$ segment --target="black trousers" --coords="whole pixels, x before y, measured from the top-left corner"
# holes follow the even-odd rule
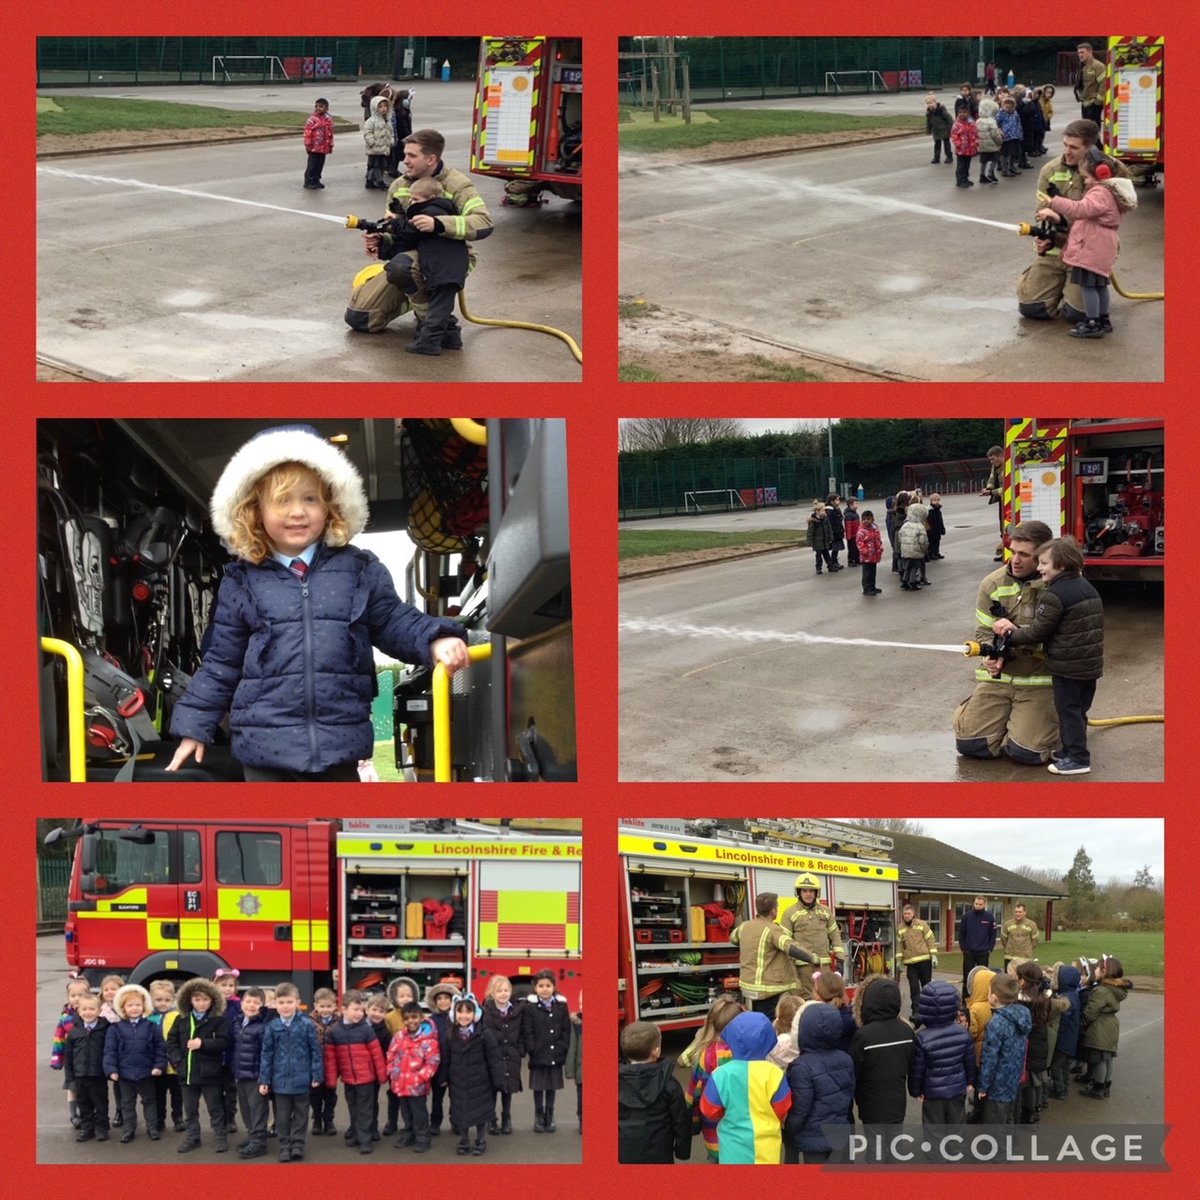
[[[781,993],[752,1000],[752,1011],[764,1013],[770,1020],[774,1021],[776,1012],[776,1009]]]
[[[876,579],[877,563],[864,563],[862,565],[862,589],[864,594],[868,594],[876,588]]]
[[[283,768],[272,768],[254,767],[243,765],[244,781],[249,782],[359,782],[357,762],[348,762],[333,766],[321,772],[309,773]]]
[[[1071,759],[1084,764],[1090,764],[1090,755],[1087,744],[1087,714],[1094,698],[1096,687],[1096,680],[1071,679],[1056,675],[1053,678],[1053,694],[1059,722],[1059,728],[1063,754]]]
[[[822,573],[823,564],[831,568],[835,565],[832,550],[814,550],[816,565],[816,573]]]
[[[144,1117],[148,1129],[157,1128],[158,1116],[155,1089],[155,1077],[148,1076],[142,1079],[134,1080],[122,1078],[118,1081],[121,1113],[124,1130],[128,1132],[136,1130],[137,1120],[137,1099],[141,1099]]]
[[[940,547],[941,533],[930,532],[928,535],[929,547],[929,558],[936,558],[940,552]]]
[[[337,1087],[322,1086],[313,1090],[311,1098],[312,1121],[315,1132],[318,1125],[333,1125],[335,1109],[337,1100]]]
[[[921,962],[911,963],[906,966],[906,974],[909,986],[911,1009],[911,1015],[914,1020],[917,1016],[919,996],[924,987],[930,983],[932,978],[932,959],[927,959]]]
[[[1082,119],[1091,120],[1103,128],[1103,105],[1089,105],[1081,107]]]
[[[429,1146],[431,1141],[429,1113],[426,1106],[426,1096],[399,1096],[400,1111],[404,1127],[412,1140],[412,1144],[420,1146]]]
[[[255,1145],[265,1145],[269,1111],[269,1099],[259,1093],[257,1079],[237,1080],[237,1092],[242,1121],[246,1131],[248,1143]]]
[[[971,165],[974,160],[974,155],[965,156],[960,154],[956,160],[956,183],[963,183],[969,181],[969,177]]]
[[[860,555],[855,537],[847,534],[846,542],[847,548],[847,566],[853,566],[860,565]]]
[[[238,1099],[237,1082],[233,1075],[232,1068],[225,1064],[222,1069],[222,1079],[221,1084],[226,1125],[231,1128],[236,1125],[238,1106]]]
[[[962,994],[964,999],[968,999],[967,977],[972,969],[977,966],[988,967],[989,951],[974,951],[962,950],[963,962],[963,975]]]
[[[171,1121],[180,1122],[183,1117],[183,1111],[181,1087],[177,1074],[165,1073],[155,1078],[156,1086],[156,1102],[158,1110],[158,1119],[160,1127],[164,1126],[168,1116],[169,1108]]]
[[[430,1125],[433,1130],[439,1130],[444,1120],[444,1102],[447,1091],[447,1084],[435,1084],[431,1086],[430,1101]]]
[[[310,1093],[286,1094],[275,1092],[276,1129],[279,1139],[281,1152],[285,1149],[295,1152],[303,1153],[306,1144],[307,1122],[310,1100]]]
[[[945,158],[948,163],[953,161],[954,156],[952,150],[949,137],[941,139],[935,137],[933,140],[933,146],[934,162],[940,162],[943,149]]]
[[[378,1083],[356,1084],[344,1083],[343,1087],[348,1119],[349,1130],[354,1135],[350,1140],[356,1142],[360,1148],[370,1147],[373,1135],[376,1130],[378,1107]]]
[[[313,184],[320,181],[327,155],[323,153],[308,152],[304,183]]]
[[[922,1109],[922,1124],[926,1126],[933,1125],[947,1125],[951,1126],[962,1125],[965,1120],[965,1095],[947,1099],[937,1099],[925,1098]]]
[[[106,1076],[76,1076],[73,1084],[76,1096],[81,1132],[107,1131],[109,1127],[108,1093]]]
[[[222,1140],[226,1137],[226,1116],[223,1091],[221,1083],[197,1085],[181,1083],[185,1132],[188,1140],[200,1140],[200,1101],[203,1097],[209,1116],[211,1128]]]

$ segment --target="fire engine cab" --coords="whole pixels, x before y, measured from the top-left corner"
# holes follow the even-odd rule
[[[619,852],[622,864],[619,931],[619,1006],[621,1022],[649,1021],[666,1030],[700,1025],[713,999],[739,989],[739,950],[730,943],[730,930],[754,914],[755,897],[764,891],[778,894],[780,919],[796,901],[795,882],[799,873],[813,872],[821,881],[819,901],[834,913],[848,957],[839,966],[850,989],[869,973],[895,974],[895,924],[898,905],[899,868],[884,856],[893,846],[889,837],[824,820],[747,818],[739,829],[718,825],[716,821],[626,818],[620,821]]]

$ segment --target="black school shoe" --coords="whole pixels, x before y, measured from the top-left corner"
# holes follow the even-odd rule
[[[1085,339],[1098,339],[1103,337],[1105,332],[1097,319],[1088,319],[1075,324],[1069,332],[1070,336]]]

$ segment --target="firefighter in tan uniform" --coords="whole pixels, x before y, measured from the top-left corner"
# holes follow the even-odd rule
[[[812,965],[802,965],[796,968],[801,996],[807,1000],[813,997],[812,978],[814,967],[834,967],[834,957],[845,959],[845,953],[839,928],[830,910],[818,902],[820,883],[818,878],[810,873],[803,873],[796,880],[797,903],[787,910],[781,923],[787,931],[813,958]]]
[[[965,757],[988,759],[1004,755],[1021,764],[1038,765],[1048,762],[1059,743],[1058,722],[1054,703],[1052,677],[1046,669],[1041,644],[1028,647],[1013,647],[1004,659],[986,658],[975,671],[975,692],[956,709],[953,721],[957,753]],[[1029,521],[1015,526],[1010,537],[1011,560],[984,577],[977,598],[975,641],[989,644],[994,636],[994,621],[1004,615],[1020,627],[1032,622],[1042,584],[1037,572],[1037,550],[1053,537],[1045,522]]]
[[[777,920],[778,898],[775,893],[759,893],[755,903],[757,916],[737,926],[731,931],[730,941],[740,949],[740,968],[739,989],[755,1011],[766,1013],[773,1021],[779,996],[797,989],[796,973],[791,960],[797,959],[807,963],[815,963],[815,958],[790,937]]]
[[[898,928],[899,942],[899,960],[906,970],[910,994],[910,1021],[914,1026],[918,1025],[918,1001],[923,988],[931,982],[933,969],[937,966],[937,948],[936,937],[928,924],[917,918],[913,905],[907,903],[902,910],[902,921]]]
[[[1039,931],[1035,922],[1028,918],[1024,904],[1017,904],[1014,910],[1014,919],[1004,925],[1000,937],[1005,971],[1011,959],[1033,959],[1037,958],[1036,947],[1039,937]]]
[[[1096,58],[1091,43],[1084,42],[1077,45],[1077,55],[1080,65],[1072,80],[1075,99],[1081,104],[1081,117],[1099,124],[1103,121],[1104,98],[1107,80],[1107,68],[1105,62]]]

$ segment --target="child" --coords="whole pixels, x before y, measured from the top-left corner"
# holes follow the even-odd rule
[[[227,1017],[231,1027],[240,1018],[241,1012],[237,989],[237,981],[241,973],[236,967],[220,967],[213,972],[213,980],[225,999]],[[226,1052],[222,1076],[222,1084],[227,1132],[236,1132],[238,1103],[237,1089],[231,1066],[232,1038]]]
[[[461,624],[423,615],[397,597],[387,568],[370,552],[348,544],[365,526],[368,514],[363,481],[350,461],[309,426],[267,429],[243,446],[226,466],[211,500],[215,528],[240,557],[225,569],[205,661],[174,708],[172,732],[182,739],[167,770],[176,771],[194,753],[198,763],[228,710],[234,750],[249,782],[336,780],[358,782],[358,760],[371,757],[375,741],[370,709],[376,681],[371,644],[403,660],[444,664],[450,674],[469,662]]]
[[[387,1014],[386,1021],[388,1029],[393,1036],[405,1028],[405,1023],[402,1011],[404,1005],[410,1003],[419,1003],[419,986],[414,979],[408,976],[397,976],[387,985],[387,997],[392,1006]],[[389,1087],[385,1092],[387,1104],[387,1118],[381,1134],[388,1137],[397,1133],[401,1110],[400,1097]],[[385,1054],[388,1047],[384,1047]]]
[[[266,1155],[267,1128],[269,1107],[267,1099],[259,1093],[258,1080],[263,1040],[268,1023],[275,1019],[276,1013],[265,1005],[265,991],[257,987],[250,987],[243,992],[240,1015],[231,1020],[231,1067],[235,1080],[242,1119],[247,1138],[238,1147],[239,1157],[248,1160]]]
[[[956,115],[950,136],[956,157],[956,187],[963,188],[975,186],[969,177],[972,162],[979,149],[979,139],[974,117],[969,104],[961,109],[956,106]]]
[[[1094,972],[1097,982],[1090,994],[1082,1014],[1082,1029],[1080,1044],[1090,1064],[1091,1078],[1080,1094],[1095,1099],[1107,1099],[1110,1094],[1119,1038],[1119,1008],[1126,998],[1132,985],[1124,977],[1122,963],[1116,957],[1105,956]]]
[[[307,154],[307,162],[303,187],[310,190],[325,188],[321,178],[326,157],[333,152],[334,132],[332,119],[328,115],[329,104],[327,99],[319,98],[315,100],[313,112],[306,122],[303,135],[304,143]]]
[[[385,993],[369,994],[366,1001],[366,1016],[377,1037],[385,1062],[393,1034],[389,1018],[393,1010],[393,1006]],[[373,1141],[380,1140],[379,1119],[379,1097],[377,1088],[372,1094],[372,1113],[371,1128]],[[344,1140],[351,1141],[354,1136],[352,1130],[348,1129]],[[392,1094],[389,1087],[388,1094],[389,1100]]]
[[[995,972],[986,967],[976,966],[967,974],[968,1004],[968,1030],[974,1042],[976,1067],[982,1059],[983,1044],[987,1026],[991,1019],[992,1009],[988,999],[991,991],[991,983]]]
[[[858,500],[852,496],[847,502],[847,507],[844,517],[845,536],[847,551],[847,566],[860,566],[860,556],[858,550],[856,538],[860,523],[860,515],[858,511]]]
[[[711,1006],[701,1029],[678,1060],[680,1066],[693,1069],[684,1093],[690,1110],[692,1134],[700,1133],[710,1162],[718,1162],[717,1132],[715,1124],[704,1119],[699,1102],[708,1079],[718,1066],[732,1059],[732,1051],[723,1037],[724,1031],[732,1020],[743,1011],[741,1004],[729,995],[718,996]]]
[[[994,1013],[987,1025],[976,1085],[978,1098],[982,1102],[982,1123],[990,1125],[1014,1124],[1016,1120],[1016,1107],[1032,1020],[1029,1009],[1017,1003],[1018,982],[1012,975],[996,974],[991,981],[988,1001]]]
[[[182,1090],[185,1130],[185,1139],[178,1148],[178,1153],[188,1153],[201,1145],[199,1110],[202,1095],[207,1107],[214,1136],[215,1152],[224,1153],[229,1147],[222,1077],[226,1052],[231,1041],[224,994],[214,983],[202,978],[193,978],[184,983],[177,996],[176,1007],[179,1015],[172,1027],[167,1045],[168,1057],[178,1076]]]
[[[927,518],[927,527],[929,547],[928,556],[929,560],[939,560],[945,557],[940,551],[940,542],[946,531],[942,506],[942,496],[936,492],[931,494]]]
[[[886,976],[870,975],[859,984],[854,999],[854,1015],[859,1028],[852,1039],[849,1053],[856,1070],[855,1102],[862,1125],[899,1124],[903,1122],[907,1103],[906,1086],[914,1055],[914,1036],[912,1028],[900,1018],[901,996],[898,984]]]
[[[99,992],[101,1003],[100,1014],[106,1018],[110,1025],[114,1025],[121,1019],[114,1006],[115,993],[125,984],[124,976],[113,974],[104,977],[101,981]],[[119,1085],[114,1082],[112,1092],[113,1128],[122,1126],[123,1117]]]
[[[908,1084],[909,1094],[922,1100],[922,1125],[960,1125],[964,1124],[966,1095],[975,1081],[976,1063],[973,1040],[969,1031],[959,1022],[960,1000],[957,988],[948,982],[936,979],[922,989],[918,1003],[918,1015],[921,1027],[917,1033],[914,1056]]]
[[[328,1026],[324,1042],[324,1087],[336,1089],[339,1076],[343,1082],[349,1128],[361,1155],[372,1154],[372,1100],[377,1097],[379,1085],[387,1080],[383,1054],[375,1031],[365,1017],[366,993],[351,990],[343,996],[342,1017]]]
[[[888,534],[892,552],[892,573],[900,573],[900,555],[899,532],[905,522],[907,514],[907,508],[910,501],[909,494],[905,491],[900,491],[890,501],[888,516]]]
[[[527,1008],[525,1021],[530,1083],[535,1099],[535,1132],[556,1132],[554,1116],[555,1092],[563,1087],[563,1068],[569,1047],[570,1031],[569,1011],[565,998],[557,993],[554,972],[543,969],[534,978],[534,994],[526,998]],[[453,1080],[451,1080],[451,1096],[453,1105]]]
[[[1030,160],[1036,153],[1036,147],[1042,135],[1041,129],[1042,119],[1040,104],[1034,96],[1032,89],[1019,87],[1015,89],[1017,97],[1017,113],[1022,129],[1022,136],[1020,165],[1022,169],[1032,169],[1033,165]]]
[[[390,120],[390,103],[381,93],[370,100],[370,117],[364,122],[362,130],[367,156],[365,188],[387,191],[389,186],[386,175],[394,143]]]
[[[1049,1086],[1047,1094],[1053,1099],[1066,1099],[1068,1095],[1069,1070],[1072,1060],[1078,1057],[1078,1047],[1080,1027],[1079,970],[1072,965],[1058,962],[1051,969],[1051,986],[1053,995],[1067,1004],[1060,1015],[1057,1035],[1049,1066]]]
[[[266,1097],[273,1090],[275,1097],[276,1126],[280,1142],[279,1162],[301,1161],[304,1156],[310,1092],[324,1083],[324,1066],[315,1027],[310,1019],[299,1011],[299,992],[294,984],[286,980],[275,987],[275,1018],[269,1022],[263,1036],[259,1073],[259,1094]]]
[[[995,116],[1002,135],[1001,158],[1001,176],[1013,177],[1021,175],[1017,165],[1020,156],[1023,133],[1020,119],[1016,111],[1016,99],[1010,95],[1005,95]]]
[[[633,1022],[621,1030],[620,1049],[624,1061],[619,1068],[618,1101],[618,1161],[622,1163],[669,1163],[690,1160],[692,1135],[687,1102],[674,1075],[675,1060],[661,1058],[661,1034],[658,1027],[648,1022]]]
[[[1039,222],[1051,214],[1070,220],[1067,242],[1062,251],[1062,262],[1072,268],[1070,279],[1081,287],[1087,317],[1070,330],[1072,337],[1099,338],[1110,331],[1108,282],[1119,251],[1118,230],[1126,214],[1138,206],[1132,180],[1116,176],[1117,164],[1094,145],[1080,159],[1079,170],[1085,181],[1084,197],[1076,201],[1057,194],[1036,214]]]
[[[813,995],[819,1002],[831,1006],[838,1014],[842,1030],[836,1048],[847,1053],[858,1027],[854,1017],[850,1001],[846,993],[844,980],[841,974],[831,969],[813,972]]]
[[[948,165],[953,163],[954,157],[951,147],[950,134],[953,118],[945,106],[931,93],[925,99],[926,119],[926,131],[933,139],[933,156],[931,164],[939,164],[944,149],[945,160]]]
[[[431,1010],[431,1019],[439,1038],[440,1066],[431,1083],[430,1120],[430,1134],[439,1137],[444,1116],[444,1101],[448,1086],[449,1058],[449,1037],[452,1024],[451,1006],[458,989],[452,983],[438,983],[426,990],[425,1007]],[[511,1129],[503,1132],[511,1133]]]
[[[999,107],[995,100],[988,98],[980,101],[980,113],[976,126],[979,142],[980,168],[980,184],[996,183],[996,163],[999,158],[1003,143],[1003,137],[996,117]]]
[[[393,146],[389,156],[386,174],[389,179],[398,179],[404,141],[412,132],[411,100],[413,91],[409,89],[386,88],[384,93],[388,95],[391,110],[390,125],[393,137]]]
[[[977,119],[979,112],[979,102],[973,87],[970,83],[965,83],[960,86],[960,94],[955,100],[955,113],[956,119],[962,111],[968,111],[972,119]]]
[[[391,234],[393,244],[399,252],[419,252],[424,291],[428,297],[428,309],[418,327],[416,338],[404,348],[409,352],[437,356],[441,354],[444,339],[449,332],[455,297],[464,287],[469,268],[469,250],[465,241],[442,235],[443,224],[435,220],[432,232],[421,232],[413,222],[413,218],[423,216],[456,218],[454,202],[446,197],[441,183],[432,177],[412,181],[408,188],[412,201],[405,212],[392,219]]]
[[[784,1158],[787,1163],[820,1163],[829,1159],[833,1149],[825,1134],[829,1127],[850,1124],[850,1114],[855,1088],[855,1069],[850,1056],[838,1047],[843,1030],[840,1014],[832,1006],[818,1002],[804,1005],[794,1018],[793,1035],[802,1052],[787,1070],[787,1081],[791,1095],[791,1104],[786,1116]]]
[[[109,1022],[100,1015],[100,1000],[88,990],[86,994],[77,994],[73,1020],[65,1035],[62,1056],[66,1085],[75,1094],[80,1125],[75,1138],[76,1142],[108,1140],[109,1132],[107,1082],[104,1069],[105,1043]]]
[[[798,1010],[804,1001],[797,992],[788,992],[779,997],[776,1005],[775,1018],[772,1024],[777,1036],[776,1046],[768,1055],[768,1060],[779,1066],[786,1072],[791,1063],[799,1056],[800,1051],[793,1035],[792,1026]]]
[[[1087,743],[1087,715],[1095,695],[1096,681],[1103,673],[1103,602],[1093,585],[1082,577],[1084,559],[1073,537],[1053,539],[1039,549],[1037,571],[1046,585],[1039,593],[1032,623],[1020,628],[1004,617],[995,620],[997,635],[1011,634],[1013,646],[1044,645],[1045,670],[1051,675],[1062,749],[1052,755],[1049,772],[1061,775],[1090,773],[1090,754]]]
[[[764,1012],[742,1012],[732,1020],[724,1032],[733,1057],[715,1070],[706,1083],[701,1098],[701,1112],[716,1128],[719,1141],[718,1161],[722,1164],[779,1164],[782,1140],[781,1125],[792,1103],[792,1096],[783,1069],[766,1059],[776,1042],[776,1035]]]
[[[835,572],[832,555],[833,539],[832,529],[827,516],[825,505],[819,502],[815,502],[807,524],[807,543],[814,553],[815,559],[816,575],[822,575],[823,564],[829,568],[830,574]]]
[[[498,1045],[491,1031],[482,1025],[482,1011],[472,994],[456,996],[452,1005],[453,1026],[449,1038],[449,1057],[450,1121],[452,1130],[460,1135],[456,1154],[482,1156],[486,1151],[486,1126],[493,1109],[494,1099],[503,1071]],[[470,1129],[475,1126],[475,1142],[471,1144]]]
[[[156,1102],[158,1113],[158,1126],[160,1133],[164,1130],[169,1106],[175,1132],[182,1132],[184,1128],[182,1094],[178,1075],[170,1064],[168,1052],[168,1068],[164,1074],[156,1078]],[[154,1011],[149,1014],[149,1020],[159,1026],[163,1038],[168,1041],[178,1014],[174,981],[161,979],[151,982],[148,989]]]
[[[1018,1002],[1029,1009],[1032,1022],[1025,1067],[1025,1077],[1021,1087],[1018,1119],[1021,1124],[1039,1124],[1041,1111],[1044,1106],[1047,1074],[1052,1050],[1051,1039],[1052,1028],[1058,1016],[1055,1005],[1065,1003],[1052,998],[1048,984],[1038,963],[1034,960],[1026,960],[1018,966],[1016,973],[1019,987]]]
[[[426,1019],[419,1004],[407,1000],[400,1009],[404,1027],[392,1035],[386,1061],[386,1071],[391,1093],[397,1098],[405,1130],[394,1144],[399,1148],[412,1147],[414,1153],[427,1153],[431,1146],[429,1116],[425,1098],[429,1093],[432,1079],[437,1075],[441,1065],[440,1040],[438,1030],[431,1019]]]
[[[843,568],[838,560],[839,553],[844,547],[844,521],[840,506],[840,497],[832,493],[827,497],[826,506],[826,513],[833,539],[833,543],[831,548],[832,560],[830,568],[833,572]]]
[[[312,1111],[312,1123],[311,1132],[313,1136],[334,1136],[336,1132],[334,1117],[337,1097],[336,1074],[330,1082],[330,1074],[327,1068],[325,1083],[313,1092],[311,1099]],[[316,1030],[323,1057],[329,1032],[333,1028],[339,1017],[336,995],[331,989],[321,988],[314,991],[312,1019]],[[394,1124],[390,1132],[395,1132]]]
[[[862,563],[862,591],[865,596],[874,596],[882,593],[883,589],[876,586],[876,576],[877,566],[882,558],[882,536],[872,510],[864,510],[856,537],[857,550]]]
[[[66,1039],[75,1020],[79,999],[92,995],[90,985],[84,977],[67,980],[66,990],[67,996],[66,1002],[60,1013],[53,1037],[50,1065],[52,1070],[63,1070],[65,1062]],[[81,1121],[77,1111],[77,1098],[64,1077],[63,1089],[67,1091],[69,1120],[75,1129],[81,1128]],[[107,1130],[107,1099],[104,1106],[105,1125]]]
[[[483,1008],[483,1026],[491,1031],[497,1042],[500,1052],[502,1072],[497,1094],[493,1099],[493,1113],[488,1126],[488,1134],[512,1134],[511,1104],[513,1095],[522,1091],[521,1063],[525,1053],[527,1005],[513,1003],[511,982],[506,976],[495,975],[490,978]],[[499,1121],[496,1112],[497,1099],[500,1106]]]
[[[137,1124],[137,1100],[141,1099],[148,1137],[155,1142],[160,1139],[154,1080],[167,1066],[167,1048],[159,1028],[145,1018],[151,1007],[149,993],[139,985],[129,984],[118,988],[112,1000],[112,1009],[117,1018],[106,1031],[103,1065],[104,1073],[119,1086],[123,1132],[120,1141],[127,1144],[135,1138]]]
[[[575,1081],[576,1092],[578,1132],[582,1135],[582,1107],[583,1093],[582,1070],[583,1053],[582,1048],[582,991],[580,997],[580,1008],[571,1015],[570,1044],[567,1060],[564,1066],[564,1074]]]
[[[921,579],[929,546],[928,535],[925,528],[925,522],[928,510],[924,504],[914,502],[907,507],[905,520],[899,531],[899,543],[902,566],[901,573],[901,590],[918,591],[928,582]]]
[[[1050,132],[1054,113],[1053,98],[1057,88],[1052,84],[1042,85],[1040,102],[1044,120],[1045,131]]]

